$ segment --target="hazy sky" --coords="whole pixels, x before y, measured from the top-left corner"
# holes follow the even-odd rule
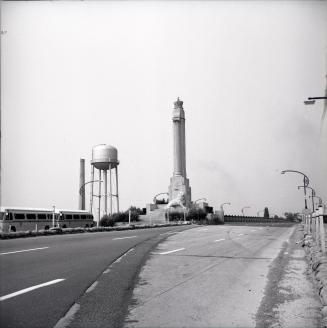
[[[228,214],[240,214],[243,206],[251,206],[245,213],[253,216],[267,205],[271,214],[280,214],[286,211],[300,211],[303,207],[303,191],[296,190],[303,180],[298,174],[280,175],[282,169],[300,170],[309,176],[310,184],[327,203],[327,161],[323,164],[323,140],[327,139],[325,121],[324,136],[319,131],[324,102],[308,107],[302,103],[307,96],[323,96],[326,84],[327,26],[327,1],[201,1],[142,1],[52,2],[1,2],[1,29],[7,32],[1,36],[2,132],[1,158],[2,206],[78,208],[79,158],[86,158],[86,179],[90,180],[90,164],[92,147],[100,142],[118,147],[120,196],[122,210],[131,205],[143,207],[158,193],[167,191],[173,168],[172,111],[174,102],[178,96],[183,100],[186,117],[186,145],[187,169],[193,200],[204,197],[216,208],[223,202],[232,202],[224,208]]]

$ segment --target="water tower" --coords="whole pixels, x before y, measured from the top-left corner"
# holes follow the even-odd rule
[[[99,170],[98,171],[98,195],[94,195],[93,190],[94,185],[92,182],[91,189],[91,204],[90,208],[92,209],[94,196],[98,197],[98,225],[101,217],[101,184],[102,174],[103,172],[104,192],[104,213],[108,214],[107,202],[108,200],[108,184],[107,173],[109,170],[109,187],[110,209],[110,214],[112,214],[113,201],[113,197],[116,197],[117,205],[117,212],[119,212],[119,206],[118,183],[118,167],[119,163],[117,153],[118,155],[117,149],[112,146],[104,144],[100,144],[93,147],[92,152],[92,157],[91,164],[92,168],[91,173],[91,181],[94,181],[95,169]],[[116,182],[115,184],[117,193],[113,194],[112,189],[112,172],[113,168],[115,171]]]

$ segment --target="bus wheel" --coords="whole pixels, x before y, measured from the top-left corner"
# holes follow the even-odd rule
[[[67,228],[66,224],[65,224],[61,227],[63,228]]]
[[[87,224],[86,223],[85,228],[89,228],[89,224]]]
[[[50,230],[48,229],[50,228],[47,224],[44,229],[46,230]]]
[[[15,226],[11,226],[10,229],[10,231],[15,232],[16,232],[16,227]]]

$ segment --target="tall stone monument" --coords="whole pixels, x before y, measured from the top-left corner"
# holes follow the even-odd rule
[[[173,127],[173,131],[174,153],[173,152],[174,170],[173,175],[170,180],[169,193],[169,201],[171,202],[175,200],[181,203],[185,207],[189,208],[191,204],[191,189],[189,185],[189,180],[186,174],[186,157],[185,134],[185,115],[183,107],[183,102],[178,98],[176,102],[174,102],[174,109],[172,115]]]

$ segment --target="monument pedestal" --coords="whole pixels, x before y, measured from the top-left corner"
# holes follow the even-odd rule
[[[184,198],[183,205],[188,208],[189,208],[191,204],[191,188],[189,185],[189,179],[182,176],[174,176],[170,178],[169,195],[169,200],[176,199],[180,194],[184,194]]]

